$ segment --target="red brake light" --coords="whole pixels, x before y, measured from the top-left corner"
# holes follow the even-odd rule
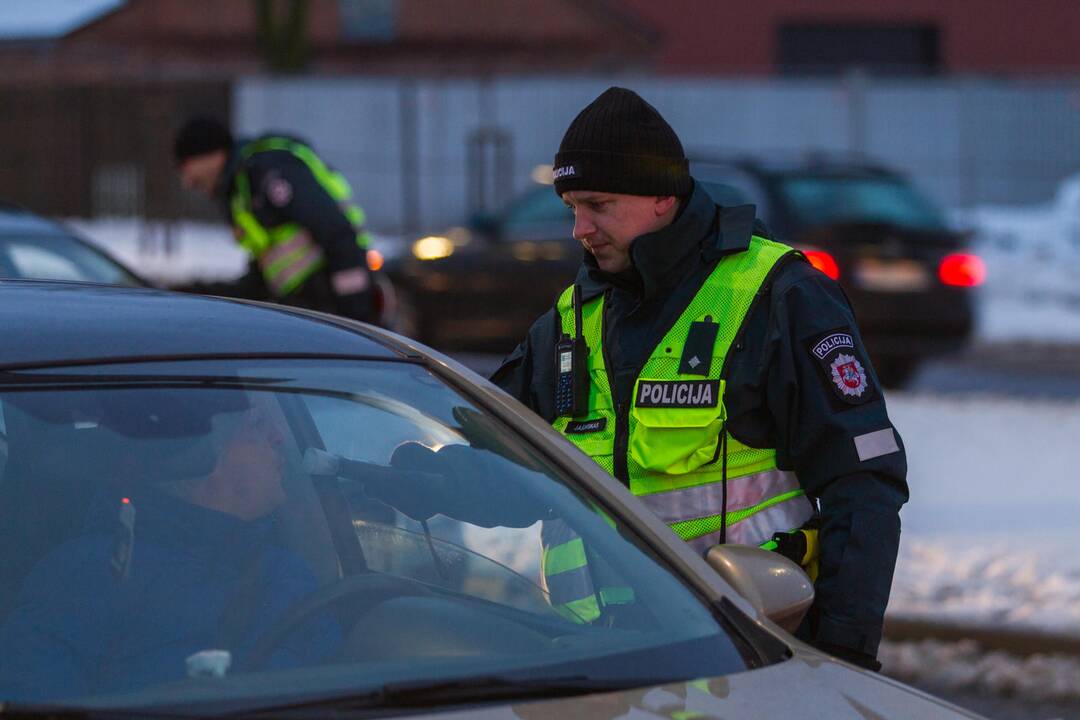
[[[977,255],[966,253],[958,253],[945,256],[941,261],[938,270],[939,278],[944,285],[962,287],[974,287],[982,284],[986,277],[986,270],[984,262]]]
[[[838,264],[830,254],[824,251],[818,250],[804,250],[803,253],[809,261],[811,265],[834,280],[838,280],[840,275]]]

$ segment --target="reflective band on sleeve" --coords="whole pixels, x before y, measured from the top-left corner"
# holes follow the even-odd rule
[[[864,462],[879,457],[899,451],[894,431],[891,427],[881,430],[854,437],[854,441],[860,462]]]
[[[549,573],[544,578],[553,604],[563,604],[589,596],[595,592],[588,566],[582,566],[574,569],[553,574]]]
[[[558,613],[572,622],[581,623],[591,622],[599,617],[600,613],[599,603],[594,595],[590,595],[589,597],[563,604],[554,606],[554,608]]]
[[[332,274],[331,281],[333,288],[338,295],[348,295],[361,292],[369,287],[369,275],[367,270],[360,268],[351,268],[353,269],[343,270]]]
[[[544,555],[544,574],[549,576],[583,567],[587,564],[583,541],[579,537],[566,543],[547,549]]]

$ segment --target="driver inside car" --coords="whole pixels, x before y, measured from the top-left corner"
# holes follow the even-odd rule
[[[233,672],[244,667],[245,656],[294,603],[318,588],[315,575],[300,556],[276,543],[277,511],[287,497],[283,488],[285,420],[273,396],[257,393],[248,395],[243,407],[207,415],[217,396],[235,406],[238,392],[194,393],[201,403],[176,412],[196,415],[206,427],[202,434],[126,441],[117,465],[126,472],[146,475],[118,491],[110,488],[92,503],[84,530],[38,561],[24,582],[14,609],[0,628],[0,695],[7,700],[48,700],[130,690],[154,683],[183,679],[188,673],[188,658],[208,650],[226,650]],[[265,660],[269,668],[312,665],[332,654],[340,644],[341,630],[332,617],[316,615],[288,635]],[[144,433],[137,425],[168,424],[169,408],[139,411],[137,403],[123,410],[129,433]],[[179,396],[162,395],[180,407]]]

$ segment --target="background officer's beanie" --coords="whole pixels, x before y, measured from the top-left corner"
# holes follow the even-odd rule
[[[231,133],[226,125],[216,118],[205,116],[196,116],[187,120],[176,133],[174,140],[174,158],[178,163],[188,158],[201,155],[218,150],[226,150],[232,147],[233,141]]]
[[[631,90],[612,86],[580,112],[567,129],[556,155],[553,170],[555,191],[560,195],[571,190],[586,190],[637,195],[683,196],[691,192],[692,184],[682,144],[673,130],[656,109]]]

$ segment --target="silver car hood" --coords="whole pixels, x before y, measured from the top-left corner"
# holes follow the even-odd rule
[[[535,701],[413,716],[409,717],[545,720],[585,720],[675,718],[730,718],[771,720],[777,718],[818,718],[864,720],[955,720],[982,717],[880,675],[852,667],[817,653],[799,651],[795,658],[769,667],[715,678],[545,701]]]

